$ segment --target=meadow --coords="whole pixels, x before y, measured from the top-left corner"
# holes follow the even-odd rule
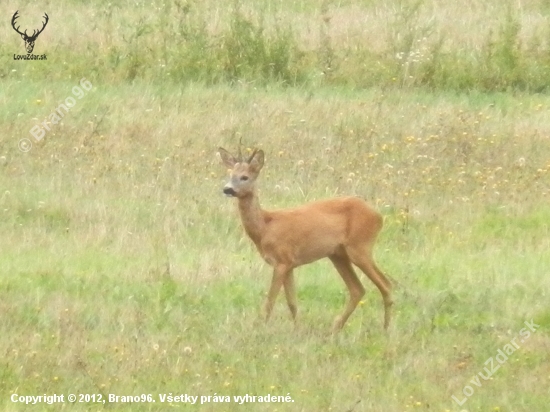
[[[233,2],[223,7],[214,1],[83,2],[71,0],[40,3],[6,1],[0,9],[0,165],[0,410],[52,410],[343,411],[546,412],[550,398],[550,43],[550,8],[546,0],[473,2],[389,0]],[[393,321],[387,333],[382,328],[383,309],[379,291],[361,274],[367,294],[340,334],[330,335],[330,324],[346,303],[347,290],[329,261],[319,261],[296,271],[299,321],[295,328],[281,295],[269,324],[262,322],[261,308],[272,275],[241,227],[234,199],[225,198],[221,191],[228,174],[215,155],[219,145],[235,151],[241,138],[245,153],[258,146],[266,152],[266,163],[258,182],[263,208],[284,208],[335,196],[360,195],[383,214],[385,223],[374,254],[378,265],[395,280]],[[87,402],[24,405],[12,396],[88,394],[99,397],[150,395],[155,402]],[[16,9],[23,27],[38,27],[45,11],[51,20],[36,41],[34,54],[47,53],[47,61],[13,61],[13,54],[25,54],[24,43],[9,24]],[[289,396],[293,402],[235,402],[233,396]],[[51,116],[69,96],[76,101],[58,120]],[[163,397],[181,395],[199,396],[195,405]],[[29,132],[37,124],[45,134],[39,140]],[[81,88],[81,78],[94,87]],[[201,395],[213,397],[201,405]]]

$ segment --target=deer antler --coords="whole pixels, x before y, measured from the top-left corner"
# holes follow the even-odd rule
[[[38,30],[33,30],[33,33],[30,37],[27,33],[26,29],[24,33],[19,30],[20,26],[15,27],[16,21],[16,20],[19,16],[17,11],[16,11],[12,18],[12,21],[11,21],[13,29],[22,36],[25,40],[34,41],[38,36],[45,28],[49,20],[49,16],[45,12],[44,15],[45,20],[41,29],[37,31]]]
[[[242,147],[242,135],[239,140],[238,151],[238,162],[241,163],[243,162]]]
[[[45,22],[43,24],[42,28],[36,32],[36,30],[33,30],[33,35],[30,37],[32,38],[36,38],[45,28],[49,20],[47,13],[44,13]]]
[[[12,26],[16,32],[23,36],[27,36],[26,31],[24,32],[26,33],[22,33],[19,29],[20,26],[16,27],[15,28],[16,20],[19,16],[18,15],[18,11],[16,11],[12,18],[11,25],[12,23]]]

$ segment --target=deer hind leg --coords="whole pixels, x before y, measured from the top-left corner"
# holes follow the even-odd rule
[[[391,307],[393,303],[391,296],[391,284],[385,276],[382,271],[379,270],[373,260],[370,248],[366,247],[351,247],[347,246],[346,250],[353,264],[359,267],[365,274],[376,286],[382,295],[384,304],[384,329],[387,329],[389,325],[391,317]]]
[[[340,330],[344,325],[349,317],[355,309],[357,305],[365,294],[365,290],[362,284],[358,278],[354,270],[348,257],[344,254],[328,256],[344,281],[348,289],[350,296],[349,300],[342,314],[335,319],[332,329],[334,333]]]
[[[294,322],[296,322],[297,310],[297,304],[296,293],[295,289],[294,276],[291,270],[287,275],[283,282],[284,289],[288,307],[290,311]]]
[[[265,315],[265,319],[267,323],[270,317],[278,294],[283,284],[290,274],[291,276],[292,269],[284,265],[277,264],[274,269],[271,284],[264,307]]]

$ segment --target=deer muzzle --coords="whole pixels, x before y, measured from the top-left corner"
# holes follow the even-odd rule
[[[236,195],[237,195],[235,191],[232,187],[228,186],[226,186],[225,188],[224,186],[223,193],[227,196],[232,197],[236,197]]]

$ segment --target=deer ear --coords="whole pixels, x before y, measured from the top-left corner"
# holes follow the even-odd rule
[[[237,162],[234,156],[232,155],[226,150],[220,147],[218,149],[218,154],[224,165],[229,168],[232,169]]]
[[[254,172],[258,173],[262,168],[264,164],[264,154],[263,150],[257,150],[253,155],[250,160],[249,163],[250,167]]]

